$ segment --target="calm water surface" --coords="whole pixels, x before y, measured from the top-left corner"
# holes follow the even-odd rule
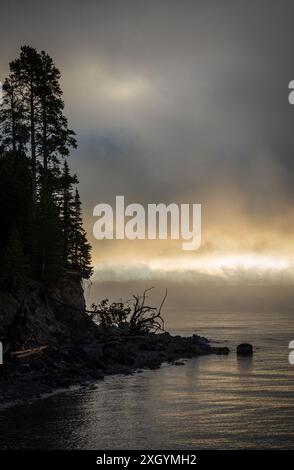
[[[148,371],[128,377],[111,377],[100,383],[93,389],[71,391],[28,404],[0,411],[0,448],[69,449],[141,449],[258,448],[294,448],[294,366],[290,366],[288,360],[289,351],[288,346],[290,340],[294,339],[293,312],[227,312],[215,311],[185,311],[179,317],[170,312],[170,331],[185,335],[193,334],[197,324],[197,332],[233,348],[240,342],[249,341],[255,345],[254,358],[237,358],[233,351],[228,357],[217,357],[213,356],[198,358],[187,361],[185,366],[165,366],[155,371]]]

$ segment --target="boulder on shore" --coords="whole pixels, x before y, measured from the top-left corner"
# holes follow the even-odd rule
[[[237,354],[240,355],[249,356],[253,355],[253,347],[251,344],[247,343],[242,343],[237,346]]]

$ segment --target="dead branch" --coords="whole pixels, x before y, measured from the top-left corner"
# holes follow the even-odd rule
[[[146,334],[151,332],[155,333],[159,331],[164,331],[164,321],[161,315],[162,308],[166,299],[167,295],[167,289],[165,295],[159,307],[151,307],[145,304],[147,297],[147,293],[154,288],[150,288],[145,290],[141,296],[137,295],[133,295],[134,302],[133,307],[133,311],[130,318],[130,332],[133,334]]]

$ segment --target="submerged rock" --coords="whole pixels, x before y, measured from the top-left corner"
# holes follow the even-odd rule
[[[247,343],[242,343],[237,346],[237,354],[239,355],[243,355],[248,356],[253,355],[253,348],[251,344]]]

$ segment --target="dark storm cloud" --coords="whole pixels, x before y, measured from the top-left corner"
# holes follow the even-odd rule
[[[294,184],[294,109],[287,102],[289,80],[294,79],[294,5],[292,1],[165,1],[53,1],[49,2],[35,1],[11,1],[1,6],[0,73],[3,78],[7,72],[7,62],[17,55],[20,45],[26,43],[50,52],[63,74],[63,85],[69,118],[79,137],[79,148],[72,158],[72,163],[80,177],[82,193],[89,218],[94,205],[101,200],[108,200],[121,193],[131,200],[151,202],[155,200],[203,202],[210,224],[218,211],[225,206],[223,218],[244,217],[257,225],[266,225],[269,217],[279,223],[280,214],[291,208]],[[216,224],[221,224],[220,218],[216,217]]]

